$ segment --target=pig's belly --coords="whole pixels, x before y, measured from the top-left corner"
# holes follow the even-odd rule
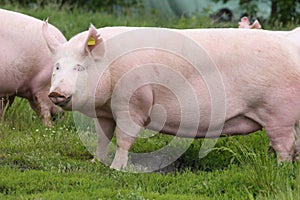
[[[9,88],[8,89],[6,88],[1,88],[0,86],[0,97],[5,97],[10,96],[15,94],[16,92],[15,91],[17,90],[13,90]]]
[[[149,124],[146,128],[165,134],[172,135],[180,137],[199,138],[205,138],[203,137],[212,138],[216,138],[222,135],[228,135],[226,136],[237,135],[245,135],[262,129],[261,125],[255,121],[247,117],[239,115],[230,119],[226,120],[224,124],[211,124],[204,122],[205,123],[200,123],[198,127],[193,127],[184,125],[179,122],[170,121],[166,121],[162,128],[161,122],[156,122],[154,121]],[[208,129],[210,130],[208,133]]]
[[[19,86],[17,85],[3,86],[2,84],[2,87],[0,83],[0,97],[5,97],[17,94],[22,92],[22,90],[17,89],[21,87],[17,87]]]
[[[26,88],[26,83],[25,83],[23,78],[21,77],[17,77],[19,79],[16,79],[16,77],[10,76],[6,75],[6,77],[0,77],[0,96],[3,97],[12,95],[17,93],[20,92]]]

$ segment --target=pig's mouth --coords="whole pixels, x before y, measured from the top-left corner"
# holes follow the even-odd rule
[[[50,99],[54,104],[63,108],[66,107],[71,100],[72,98],[72,96],[65,96],[64,94],[57,92],[52,92],[48,95]]]
[[[71,100],[72,98],[72,96],[70,96],[66,98],[64,102],[59,102],[61,103],[55,104],[61,107],[66,107]]]

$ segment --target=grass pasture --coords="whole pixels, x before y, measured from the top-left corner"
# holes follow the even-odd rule
[[[92,156],[83,145],[76,131],[71,112],[67,113],[62,121],[58,121],[52,128],[43,126],[24,99],[16,99],[12,107],[8,110],[4,119],[0,121],[0,199],[114,199],[118,200],[171,199],[185,200],[196,199],[204,200],[249,199],[296,200],[300,199],[300,180],[297,163],[291,164],[285,163],[278,165],[275,157],[267,152],[269,142],[264,131],[257,132],[246,137],[239,136],[219,139],[213,151],[204,158],[199,160],[199,150],[203,141],[199,140],[194,141],[188,150],[175,164],[176,169],[168,172],[159,172],[139,174],[118,172],[110,169],[100,163],[91,163]],[[113,16],[104,12],[100,13],[93,13],[75,8],[59,10],[54,5],[39,9],[22,8],[14,5],[7,5],[1,7],[34,16],[40,19],[50,18],[50,22],[61,30],[67,38],[87,29],[91,22],[97,27],[120,25],[137,26],[155,26],[185,28],[224,26],[236,27],[236,24],[214,24],[208,20],[199,18],[170,20],[162,20],[153,16]],[[138,152],[151,151],[171,139],[170,136],[156,135],[148,139],[139,139],[133,147],[133,151]]]

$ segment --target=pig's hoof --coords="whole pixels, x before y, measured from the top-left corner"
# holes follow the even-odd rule
[[[97,161],[96,157],[95,159],[94,157],[93,159],[89,161],[92,163],[96,163]]]
[[[120,166],[112,165],[110,167],[111,170],[115,170],[120,171],[121,169],[121,167]]]
[[[120,171],[125,168],[126,165],[125,165],[120,162],[113,162],[110,167],[110,169],[114,169]]]

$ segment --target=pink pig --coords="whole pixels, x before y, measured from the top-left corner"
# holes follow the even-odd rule
[[[52,61],[50,52],[42,35],[42,26],[43,22],[35,18],[18,13],[1,9],[0,10],[0,20],[1,24],[0,33],[0,77],[0,96],[1,100],[0,105],[0,114],[2,117],[3,110],[7,103],[11,104],[16,96],[27,98],[31,106],[40,117],[45,125],[51,125],[51,116],[61,112],[61,108],[54,105],[49,99],[47,95],[49,91],[52,71]],[[65,38],[59,30],[53,26],[49,24],[49,34],[53,35],[59,42],[66,42]]]
[[[106,158],[108,144],[116,131],[117,150],[110,168],[121,169],[127,166],[129,149],[139,134],[142,127],[179,137],[196,138],[201,138],[205,137],[214,138],[224,135],[249,134],[264,127],[272,145],[282,161],[287,160],[291,161],[294,155],[298,153],[298,148],[295,144],[299,129],[297,123],[300,116],[300,48],[288,39],[264,30],[253,31],[248,29],[206,29],[182,30],[151,28],[110,27],[95,29],[92,25],[88,31],[78,34],[65,43],[59,41],[50,34],[48,25],[45,21],[43,29],[44,36],[53,55],[54,61],[54,68],[49,96],[52,101],[66,110],[76,110],[94,118],[99,122],[97,126],[98,143],[95,157],[103,162]],[[133,46],[133,51],[120,52],[121,48]],[[107,58],[115,53],[120,55],[111,60]],[[145,45],[147,41],[151,41],[153,45]],[[203,50],[198,51],[196,45]],[[173,49],[168,53],[167,48]],[[173,52],[178,51],[180,55]],[[189,60],[182,58],[189,57]]]
[[[255,20],[253,24],[251,26],[249,19],[246,17],[242,17],[239,23],[239,28],[255,29],[261,29],[261,26],[258,20]]]

